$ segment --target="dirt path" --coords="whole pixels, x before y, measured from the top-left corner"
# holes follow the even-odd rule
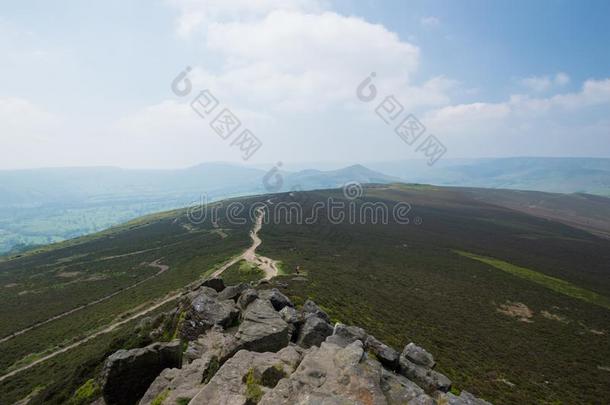
[[[157,303],[152,302],[152,305],[141,311],[136,313],[125,319],[114,323],[101,330],[63,348],[51,353],[15,370],[0,376],[0,382],[50,359],[77,347],[97,337],[110,332],[127,323],[149,313],[170,302],[180,297],[183,292],[178,292],[167,297]],[[218,276],[232,265],[243,259],[254,265],[260,267],[265,273],[264,279],[270,279],[278,274],[277,262],[267,257],[256,255],[256,248],[263,242],[257,234],[262,228],[262,224],[264,217],[264,211],[261,207],[257,212],[257,216],[254,227],[250,232],[250,236],[253,244],[240,255],[232,259],[211,275],[214,277]],[[168,270],[169,266],[160,264],[159,259],[147,265],[160,269],[158,273],[127,288],[77,308],[71,310],[25,329],[3,339],[0,343],[57,319],[64,317],[87,307],[106,300],[114,296],[119,293],[132,288]],[[195,286],[199,281],[191,282],[187,287]]]
[[[262,241],[258,235],[259,231],[261,230],[265,212],[261,207],[257,211],[257,217],[253,228],[250,232],[250,237],[252,240],[252,245],[240,255],[230,260],[212,274],[212,277],[219,277],[225,270],[241,260],[245,260],[249,263],[260,268],[265,274],[264,279],[268,280],[278,275],[278,270],[277,263],[275,260],[262,256],[256,254],[256,249],[261,245]]]
[[[58,355],[66,352],[104,334],[111,332],[117,328],[148,313],[153,311],[166,304],[180,297],[183,293],[176,293],[149,307],[125,319],[110,325],[105,328],[63,348],[38,359],[29,364],[19,368],[1,376],[0,377],[0,382],[34,366],[50,359]]]
[[[168,270],[170,266],[164,265],[159,263],[161,259],[158,259],[145,265],[159,269],[157,273],[132,285],[80,306],[59,314],[40,322],[11,334],[0,339],[0,343],[3,343],[23,334],[52,322],[70,315],[82,310],[110,299],[121,293],[132,289],[147,281],[148,281],[158,276]]]

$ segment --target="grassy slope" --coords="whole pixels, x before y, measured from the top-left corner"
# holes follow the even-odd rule
[[[169,292],[179,289],[208,272],[249,245],[248,224],[237,227],[222,223],[223,235],[215,232],[210,224],[193,225],[187,219],[183,210],[170,213],[148,217],[102,233],[59,244],[0,263],[0,319],[0,335],[4,336],[52,316],[115,292],[120,293],[110,299],[30,331],[0,344],[0,373],[4,374],[16,364],[39,356],[80,338],[110,323],[121,315]],[[47,364],[55,364],[56,359],[0,383],[0,404],[4,405],[4,398],[17,399],[26,395],[38,385],[48,386],[67,378],[66,372],[56,373],[51,368],[45,372]],[[133,283],[155,274],[159,269],[144,265],[156,260],[169,266],[169,270],[127,291],[121,291]],[[84,361],[90,357],[91,344],[62,355],[73,365],[75,361]],[[62,277],[62,273],[74,274],[70,278]],[[108,336],[96,340],[110,341]],[[23,291],[32,291],[26,294],[18,294]]]
[[[301,302],[310,296],[324,306],[335,319],[360,325],[397,348],[413,340],[434,352],[441,368],[460,386],[500,404],[547,403],[599,403],[610,396],[607,372],[597,367],[610,365],[608,341],[609,310],[569,297],[527,280],[455,253],[456,249],[495,259],[565,281],[605,297],[610,296],[607,265],[610,261],[609,242],[573,228],[471,199],[455,190],[420,186],[380,186],[367,189],[366,199],[411,202],[414,216],[422,217],[422,225],[331,225],[323,220],[314,225],[264,224],[260,253],[282,262],[287,273],[299,265],[309,281],[293,280],[290,275],[282,277],[295,301]],[[0,345],[3,369],[31,353],[41,352],[110,321],[121,313],[189,282],[249,245],[248,230],[252,223],[239,226],[221,223],[225,239],[207,223],[190,227],[181,211],[133,222],[101,234],[56,245],[0,264],[0,309],[5,333],[148,277],[157,270],[139,264],[159,259],[171,269],[157,278],[110,300]],[[42,383],[49,386],[64,380],[77,387],[91,377],[91,370],[73,378],[65,370],[55,376],[47,363],[0,384],[0,398],[20,398]],[[533,323],[524,323],[497,312],[498,306],[508,301],[524,303],[534,311]],[[99,347],[77,349],[65,355],[66,369],[95,360],[109,346],[101,343]],[[297,193],[296,198],[308,206],[331,195],[340,199],[341,191]],[[109,276],[87,287],[83,280],[88,273]],[[77,284],[58,276],[59,272],[79,272]],[[562,316],[567,322],[542,317],[542,310]],[[245,199],[247,204],[268,199],[264,196]],[[17,295],[24,289],[41,290],[36,294]],[[237,266],[228,275],[240,276]],[[510,388],[503,378],[517,385]],[[284,194],[275,198],[291,199]]]
[[[412,340],[428,348],[437,357],[440,369],[451,377],[458,387],[472,391],[499,404],[549,403],[580,404],[598,404],[610,397],[607,372],[597,367],[610,364],[610,348],[607,335],[610,331],[610,312],[605,308],[560,294],[543,286],[457,254],[452,250],[459,249],[497,258],[593,290],[606,297],[610,296],[608,285],[609,242],[568,227],[489,205],[466,200],[445,189],[397,188],[368,189],[369,198],[411,201],[414,215],[422,217],[422,225],[348,225],[332,226],[323,223],[315,226],[269,225],[263,227],[261,254],[284,261],[288,270],[300,265],[308,274],[308,282],[282,277],[289,285],[289,292],[298,303],[310,297],[324,306],[336,320],[360,325],[399,349]],[[531,323],[522,322],[498,312],[498,307],[508,301],[524,303],[535,312]],[[296,196],[311,201],[325,198],[333,192],[324,192],[312,198],[312,194]],[[542,311],[562,316],[565,322],[545,317]]]

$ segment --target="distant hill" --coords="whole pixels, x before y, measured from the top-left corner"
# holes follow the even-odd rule
[[[610,196],[610,159],[564,158],[506,158],[508,159],[440,160],[433,168],[421,161],[384,162],[350,166],[326,171],[311,169],[292,171],[276,168],[271,170],[219,162],[207,163],[184,169],[172,170],[131,170],[109,167],[73,168],[56,168],[12,171],[0,171],[0,254],[13,250],[21,251],[33,245],[42,245],[95,232],[146,214],[182,207],[201,201],[202,197],[210,201],[233,197],[274,192],[336,188],[350,182],[385,184],[398,182],[505,189],[513,189],[568,193],[582,193]]]
[[[387,176],[358,165],[330,171],[308,170],[295,172],[279,171],[281,182],[277,184],[273,171],[267,183],[269,171],[255,168],[224,163],[205,163],[190,168],[177,170],[131,170],[109,167],[73,168],[56,168],[10,171],[0,171],[0,253],[27,249],[30,245],[43,245],[102,230],[114,225],[151,213],[187,206],[204,198],[208,201],[237,196],[280,191],[321,189],[338,187],[349,181],[357,181],[363,183],[386,183],[400,181],[395,177]]]
[[[369,163],[369,167],[387,174],[401,178],[405,181],[439,185],[529,190],[562,193],[584,193],[610,196],[610,158],[559,158],[515,157],[516,158],[441,160],[431,168],[424,161],[405,161]]]

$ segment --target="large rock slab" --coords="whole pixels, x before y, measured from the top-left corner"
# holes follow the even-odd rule
[[[130,405],[136,403],[148,389],[150,385],[165,368],[181,368],[182,358],[182,350],[180,342],[176,340],[170,343],[155,343],[144,348],[117,351],[106,360],[102,374],[102,391],[105,402],[109,405]]]
[[[232,334],[224,332],[221,326],[215,326],[200,336],[197,340],[189,342],[185,352],[184,353],[184,358],[186,362],[190,362],[200,358],[205,355],[215,356],[221,364],[223,363],[237,351],[238,346],[238,342]]]
[[[243,320],[238,329],[235,335],[239,348],[257,352],[275,352],[287,346],[289,342],[289,329],[288,325],[281,317],[268,300],[261,299],[257,299],[251,303],[243,313]]]
[[[411,402],[400,402],[404,398],[413,399],[419,396],[426,397],[422,390],[402,377],[394,375],[394,381],[389,375],[382,385],[383,369],[380,363],[367,357],[364,352],[362,342],[358,340],[345,347],[340,346],[333,343],[325,342],[319,347],[313,347],[305,355],[298,368],[291,376],[281,380],[276,386],[262,397],[259,405],[296,404],[326,404],[330,405],[357,404],[377,405],[396,404],[408,404]],[[395,398],[393,403],[388,398]]]
[[[190,405],[249,405],[258,403],[261,398],[265,393],[274,388],[281,379],[292,374],[301,360],[301,354],[294,346],[289,346],[276,353],[259,353],[241,350],[225,363],[204,388],[191,400]]]

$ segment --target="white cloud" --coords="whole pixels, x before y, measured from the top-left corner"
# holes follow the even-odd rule
[[[570,77],[566,73],[560,72],[553,76],[549,75],[541,76],[533,76],[519,80],[519,83],[530,90],[536,92],[545,92],[555,87],[561,87],[567,85],[570,81]]]
[[[371,72],[376,72],[380,88],[388,92],[398,93],[409,88],[409,76],[415,72],[419,64],[419,48],[407,42],[401,41],[397,35],[380,25],[369,23],[357,17],[345,17],[335,13],[309,14],[291,11],[273,11],[261,20],[245,22],[217,23],[210,24],[207,30],[206,43],[207,50],[221,61],[221,68],[217,72],[202,66],[194,72],[195,82],[201,86],[208,86],[219,91],[236,102],[247,100],[259,107],[287,110],[315,110],[355,100],[355,87]]]
[[[456,154],[468,155],[467,151],[480,150],[491,156],[527,155],[546,154],[566,155],[566,147],[574,147],[582,154],[594,156],[604,155],[610,146],[610,139],[604,131],[609,129],[607,119],[595,113],[594,106],[610,105],[610,79],[603,80],[587,80],[578,92],[566,93],[544,98],[535,98],[525,95],[513,95],[507,101],[498,103],[488,103],[482,102],[448,106],[428,112],[424,117],[425,124],[441,138],[447,142]],[[533,152],[527,153],[528,148]]]
[[[432,16],[425,16],[427,17],[422,17],[420,20],[421,25],[426,28],[434,28],[439,26],[441,22],[439,18]]]
[[[321,10],[325,7],[325,2],[320,0],[234,0],[230,1],[226,0],[166,0],[173,6],[180,11],[180,15],[177,21],[177,33],[183,37],[188,37],[199,28],[213,22],[240,21],[249,20],[263,17],[273,11],[282,10],[312,12],[316,12]]]

